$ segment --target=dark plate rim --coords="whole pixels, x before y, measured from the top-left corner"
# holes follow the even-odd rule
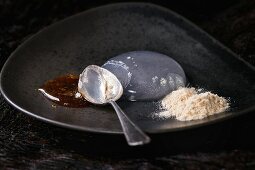
[[[8,58],[4,64],[1,70],[0,77],[0,92],[8,103],[20,111],[25,113],[35,118],[51,124],[59,126],[76,130],[91,132],[95,133],[118,134],[124,134],[120,131],[113,131],[109,130],[109,131],[101,129],[96,129],[92,128],[73,125],[57,121],[40,116],[28,111],[11,101],[8,96],[3,90],[2,85],[3,74],[13,57],[17,53],[23,48],[31,41],[35,38],[42,32],[46,31],[51,28],[79,16],[104,8],[112,8],[116,6],[125,5],[133,5],[152,6],[153,8],[157,8],[177,17],[178,19],[182,20],[206,36],[210,39],[215,43],[219,45],[219,47],[226,51],[241,62],[254,71],[255,71],[255,67],[250,64],[240,57],[227,47],[225,46],[219,41],[214,38],[209,34],[195,24],[190,21],[177,13],[171,10],[161,6],[152,3],[140,2],[119,2],[121,3],[116,3],[104,5],[97,7],[92,8],[79,13],[68,17],[55,23],[45,27],[36,33],[31,36],[15,49]],[[155,131],[145,131],[148,133],[153,134],[157,134],[187,130],[196,128],[213,124],[232,118],[255,111],[255,104],[249,108],[233,113],[229,112],[227,116],[216,118],[205,123],[203,122],[183,127],[179,127],[170,129],[166,129]]]

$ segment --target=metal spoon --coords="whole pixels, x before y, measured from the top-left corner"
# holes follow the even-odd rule
[[[116,112],[120,121],[124,134],[129,145],[133,146],[145,144],[150,142],[150,138],[136,125],[134,124],[117,104],[115,101],[121,97],[123,93],[123,88],[120,82],[114,74],[107,70],[98,66],[94,65],[89,65],[91,66],[86,67],[80,76],[78,85],[78,89],[85,99],[92,103],[97,104],[102,104],[109,103],[112,105]]]

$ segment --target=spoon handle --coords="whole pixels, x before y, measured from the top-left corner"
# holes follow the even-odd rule
[[[109,103],[112,105],[116,112],[121,123],[123,131],[127,141],[130,146],[142,145],[150,142],[150,137],[145,134],[141,129],[132,122],[124,112],[118,105],[115,101],[110,101]]]

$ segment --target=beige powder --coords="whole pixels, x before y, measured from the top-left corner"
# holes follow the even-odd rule
[[[164,118],[168,118],[173,117],[181,121],[185,121],[201,119],[211,115],[226,111],[229,107],[229,105],[228,101],[224,98],[210,92],[198,93],[198,91],[194,88],[181,88],[177,90],[172,92],[164,98],[161,102],[162,108],[166,110],[165,111],[155,114],[159,117]]]

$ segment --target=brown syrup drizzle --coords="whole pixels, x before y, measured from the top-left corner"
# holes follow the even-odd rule
[[[47,81],[41,88],[37,89],[48,99],[59,105],[67,107],[72,107],[79,108],[88,106],[89,104],[81,95],[78,91],[78,83],[79,77],[76,75],[70,74],[66,74],[68,75],[61,76],[54,79]]]

